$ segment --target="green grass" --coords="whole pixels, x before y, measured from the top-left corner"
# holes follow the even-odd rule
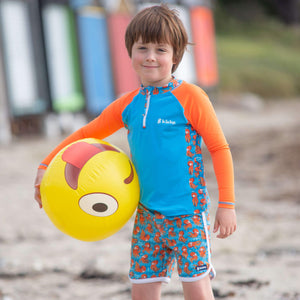
[[[225,24],[217,24],[217,48],[220,78],[219,89],[226,92],[252,92],[266,98],[290,98],[299,97],[300,93],[300,28],[290,28],[270,20],[252,24],[230,20]]]

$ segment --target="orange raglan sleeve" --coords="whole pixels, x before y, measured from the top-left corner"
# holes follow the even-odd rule
[[[228,208],[234,208],[235,201],[234,190],[234,174],[232,157],[230,149],[222,130],[214,109],[208,97],[204,91],[197,86],[184,83],[176,90],[176,95],[184,108],[186,118],[187,118],[193,127],[202,137],[211,155],[215,174],[217,180],[219,193],[219,207]]]
[[[41,163],[38,168],[42,169],[46,169],[56,154],[63,148],[71,143],[81,139],[88,138],[92,138],[103,139],[107,137],[115,132],[124,126],[122,119],[122,113],[126,106],[132,101],[133,97],[137,94],[137,90],[134,91],[123,96],[116,100],[103,110],[103,111],[99,116],[89,123],[73,133],[61,142]]]

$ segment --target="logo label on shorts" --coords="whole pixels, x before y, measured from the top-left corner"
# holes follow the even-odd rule
[[[207,265],[202,265],[200,266],[196,266],[195,270],[196,268],[196,271],[206,271],[207,269]]]

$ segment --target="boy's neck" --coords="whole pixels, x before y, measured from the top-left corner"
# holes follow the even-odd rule
[[[173,75],[171,80],[166,85],[158,87],[152,86],[151,85],[145,86],[141,85],[140,92],[144,95],[148,92],[155,94],[158,94],[165,93],[172,90],[180,85],[182,81],[181,80],[177,80]]]
[[[176,80],[174,75],[171,75],[171,77],[165,84],[159,85],[144,85],[142,82],[141,87],[144,88],[149,88],[147,87],[152,88],[150,87],[155,88],[162,88],[167,86],[172,82],[175,80]]]

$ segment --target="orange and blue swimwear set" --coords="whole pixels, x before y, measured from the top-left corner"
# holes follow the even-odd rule
[[[179,275],[182,280],[191,280],[198,279],[210,273],[214,274],[210,259],[208,219],[209,198],[204,175],[204,168],[201,145],[203,140],[211,155],[219,191],[219,207],[226,208],[234,208],[233,167],[230,150],[212,105],[204,91],[195,85],[174,78],[167,86],[161,87],[144,86],[122,96],[107,107],[97,118],[68,137],[41,163],[40,168],[46,168],[57,152],[65,146],[77,140],[90,137],[104,139],[124,126],[127,130],[129,144],[133,161],[138,175],[140,186],[140,205],[138,209],[132,242],[132,264],[130,272],[130,277],[133,282],[144,282],[156,280],[167,281],[171,273],[176,258]],[[189,222],[191,227],[183,222]]]

